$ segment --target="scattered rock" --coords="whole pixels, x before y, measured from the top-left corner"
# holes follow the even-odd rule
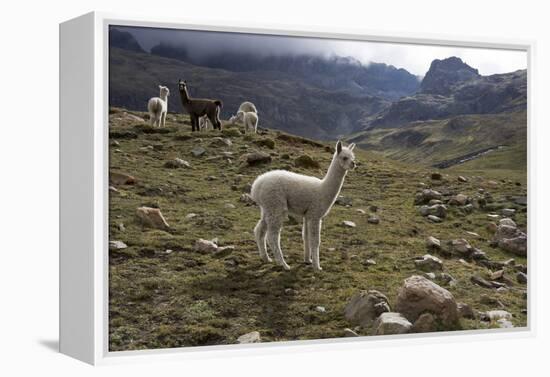
[[[356,226],[356,224],[352,221],[350,221],[346,220],[342,222],[342,225],[346,227],[355,228]]]
[[[498,242],[498,246],[502,249],[513,253],[517,255],[523,256],[527,256],[527,236],[523,233],[522,233],[516,237],[507,239],[503,239]]]
[[[516,276],[516,280],[521,284],[527,284],[528,280],[527,275],[525,273],[521,272],[517,272]]]
[[[459,315],[461,318],[474,319],[475,315],[472,309],[468,304],[462,303],[457,303],[457,308]]]
[[[359,334],[351,329],[347,328],[346,328],[343,330],[345,338],[346,337],[359,337]]]
[[[169,168],[173,169],[180,168],[190,168],[191,166],[188,162],[184,160],[179,158],[175,158],[175,159],[167,161],[164,165],[165,168]]]
[[[506,208],[501,210],[501,214],[506,217],[511,217],[515,215],[516,211],[515,209]]]
[[[372,259],[366,259],[363,263],[363,265],[367,266],[367,267],[376,265],[378,263]]]
[[[428,249],[430,249],[439,250],[441,247],[441,241],[436,238],[432,236],[429,236],[426,241],[426,245]]]
[[[345,319],[351,323],[365,327],[370,325],[380,314],[390,311],[389,301],[385,295],[375,290],[371,290],[367,291],[361,291],[354,295],[346,306],[344,312]]]
[[[419,208],[419,211],[422,216],[427,216],[432,215],[436,216],[440,218],[445,218],[447,214],[447,207],[444,205],[440,204],[436,204],[431,206],[424,205]]]
[[[415,275],[406,279],[398,294],[396,306],[396,311],[403,314],[408,320],[413,322],[417,320],[420,315],[425,312],[430,312],[441,321],[442,326],[446,328],[453,328],[456,324],[458,320],[458,314],[456,301],[450,292],[424,277]]]
[[[441,180],[442,178],[442,174],[438,172],[432,172],[430,178],[433,180]]]
[[[463,183],[468,182],[468,179],[463,176],[458,176],[457,179],[458,181]]]
[[[272,157],[268,154],[263,152],[255,151],[257,152],[252,152],[245,155],[246,160],[249,166],[254,166],[269,163],[272,161]]]
[[[136,213],[137,217],[141,220],[142,224],[148,226],[159,229],[165,230],[170,228],[169,224],[166,221],[159,208],[144,207],[146,206],[137,208]]]
[[[488,281],[479,276],[475,275],[471,276],[470,280],[472,283],[482,287],[485,288],[491,289],[494,288],[494,285]]]
[[[128,247],[124,242],[117,240],[113,240],[109,241],[109,250],[116,250],[125,249]]]
[[[436,324],[435,319],[433,315],[429,313],[422,313],[414,323],[412,329],[411,327],[411,332],[416,333],[421,333],[432,332],[436,331]]]
[[[299,168],[314,169],[318,169],[320,168],[320,164],[310,156],[306,154],[304,154],[295,159],[294,164],[295,166]]]
[[[370,211],[374,213],[376,213],[378,210],[378,206],[374,205],[370,205],[369,208]]]
[[[224,206],[225,209],[234,209],[237,207],[234,204],[230,203],[225,203]]]
[[[415,195],[415,204],[419,205],[420,204],[425,204],[429,203],[429,201],[433,199],[437,200],[441,200],[442,196],[443,195],[439,192],[431,189],[425,189]]]
[[[412,325],[402,314],[398,313],[389,312],[385,312],[380,315],[376,320],[373,325],[372,335],[381,335],[402,334],[407,333],[412,329]]]
[[[109,192],[112,193],[119,193],[119,191],[116,187],[112,186],[109,186]]]
[[[199,239],[195,241],[194,250],[203,253],[208,253],[217,251],[218,247],[218,246],[215,242],[208,240],[203,239]]]
[[[366,211],[362,209],[356,209],[356,212],[363,215],[366,214]]]
[[[124,173],[116,172],[110,172],[109,176],[109,180],[111,184],[118,185],[131,185],[136,183],[136,179],[132,176]]]
[[[442,220],[440,217],[433,215],[429,215],[428,214],[427,219],[435,223],[439,223],[443,221]]]
[[[199,215],[195,214],[197,213],[190,213],[186,215],[185,218],[189,220],[194,218]]]
[[[258,343],[261,342],[261,337],[259,332],[258,331],[255,331],[248,333],[241,336],[236,341],[240,344]]]
[[[379,217],[375,216],[370,216],[367,221],[369,222],[367,223],[374,224],[379,224],[380,222],[380,221]]]
[[[228,147],[232,146],[232,142],[230,139],[226,138],[218,137],[214,137],[213,139],[212,137],[210,144],[208,145],[215,147]]]
[[[453,253],[463,257],[470,257],[474,250],[467,240],[463,239],[456,239],[450,241],[450,248]]]
[[[214,252],[213,256],[216,258],[224,258],[230,255],[235,249],[235,247],[233,246],[224,246],[222,247],[217,247],[217,248]]]
[[[465,205],[469,202],[469,197],[463,194],[458,194],[454,196],[449,200],[449,204],[452,205],[464,206]]]
[[[352,206],[352,203],[353,199],[349,197],[345,197],[341,195],[339,195],[336,200],[335,203],[339,205],[346,206]]]
[[[439,271],[443,269],[443,263],[440,259],[429,254],[427,254],[422,257],[415,259],[414,262],[417,269],[424,271]]]
[[[200,157],[206,154],[206,149],[200,146],[196,146],[191,150],[191,154],[195,157]]]
[[[497,225],[495,223],[491,222],[486,225],[486,227],[487,231],[491,233],[495,233],[497,230]]]
[[[515,222],[512,219],[508,218],[503,218],[499,220],[499,225],[504,225],[516,228],[517,226]],[[495,226],[495,230],[496,232],[496,228]]]
[[[326,308],[322,306],[317,306],[315,307],[315,311],[316,311],[320,313],[324,313],[326,312]]]
[[[119,231],[124,232],[125,232],[126,229],[124,224],[123,223],[119,223],[118,226]]]

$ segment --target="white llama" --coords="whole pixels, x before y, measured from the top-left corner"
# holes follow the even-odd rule
[[[213,129],[212,123],[209,120],[207,115],[205,115],[199,118],[199,129],[201,132],[204,128],[204,130]]]
[[[151,98],[148,102],[148,109],[150,117],[151,126],[159,125],[157,127],[164,127],[165,123],[168,106],[168,102],[169,90],[167,87],[159,85],[160,92],[160,96]]]
[[[250,128],[255,133],[257,133],[258,117],[255,112],[246,112],[239,110],[236,115],[232,116],[229,120],[230,123],[242,125],[245,129],[245,133],[249,131]]]
[[[336,151],[324,179],[298,174],[282,170],[274,170],[261,175],[254,181],[251,191],[251,196],[261,209],[261,218],[254,229],[255,237],[259,249],[260,257],[266,262],[272,262],[266,250],[266,241],[272,251],[277,262],[286,270],[291,269],[284,259],[280,244],[280,236],[282,225],[288,214],[303,218],[304,261],[308,264],[313,263],[313,268],[317,271],[321,271],[319,256],[320,235],[322,219],[328,214],[339,194],[348,170],[355,168],[354,143],[344,148],[339,140],[336,146]]]
[[[256,113],[257,115],[257,110],[255,106],[252,102],[246,101],[242,103],[239,108],[238,111],[251,112]]]

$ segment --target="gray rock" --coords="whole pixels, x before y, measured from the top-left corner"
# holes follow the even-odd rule
[[[443,195],[439,192],[431,189],[425,189],[415,195],[415,204],[424,204],[429,203],[429,201],[433,199],[437,200],[441,200],[442,196]]]
[[[475,315],[472,309],[468,304],[462,303],[457,303],[457,308],[459,315],[461,318],[474,319]]]
[[[517,281],[521,284],[527,284],[528,280],[528,278],[526,274],[522,272],[517,272],[516,277]]]
[[[316,311],[320,313],[326,313],[326,308],[322,306],[316,306],[315,308],[315,312]]]
[[[506,217],[510,217],[514,216],[516,211],[515,209],[505,208],[506,209],[502,209],[501,214]]]
[[[442,220],[440,217],[433,215],[429,215],[428,214],[427,219],[435,223],[439,223],[443,221]]]
[[[449,200],[449,204],[452,205],[464,206],[465,205],[469,202],[469,197],[463,194],[458,194],[454,196]]]
[[[379,217],[372,215],[374,216],[370,216],[367,221],[369,222],[367,223],[374,224],[379,224],[380,222],[380,221]]]
[[[345,338],[346,337],[359,337],[360,335],[352,329],[346,328],[343,330]]]
[[[230,139],[226,138],[219,137],[215,137],[211,139],[210,146],[219,147],[229,147],[232,145],[232,141]]]
[[[346,227],[355,228],[356,226],[356,224],[352,221],[350,221],[346,220],[342,222],[342,225]]]
[[[443,262],[438,258],[429,254],[427,254],[422,257],[418,258],[414,260],[414,263],[417,269],[424,271],[439,271],[443,269]]]
[[[517,255],[523,256],[527,256],[527,236],[523,233],[520,232],[517,237],[502,239],[498,241],[498,246],[502,249],[513,253]]]
[[[136,211],[136,215],[143,225],[159,229],[166,230],[170,228],[169,224],[166,221],[159,208],[143,207],[139,207]]]
[[[438,250],[441,248],[441,244],[440,240],[432,236],[429,236],[426,241],[426,245],[428,249],[433,249]]]
[[[248,164],[248,165],[252,166],[269,163],[272,161],[272,157],[268,154],[263,152],[255,151],[257,152],[248,153],[245,157]]]
[[[459,318],[456,301],[450,292],[422,276],[415,275],[406,279],[398,294],[396,306],[396,311],[403,314],[408,320],[413,322],[417,320],[420,315],[425,312],[431,313],[440,320],[443,326],[447,328],[451,328],[455,326]]]
[[[407,333],[412,329],[412,325],[404,316],[399,313],[385,312],[380,315],[376,320],[373,325],[372,335],[381,335],[402,334]]]
[[[468,182],[467,178],[466,178],[463,176],[458,176],[457,179],[458,181],[463,183]]]
[[[345,197],[341,195],[339,195],[335,202],[337,204],[343,206],[352,206],[353,199],[349,197]]]
[[[491,289],[494,288],[494,285],[490,282],[477,275],[473,275],[472,277],[471,275],[470,281],[474,284],[482,287],[485,288]]]
[[[115,250],[126,249],[128,246],[122,241],[116,240],[113,240],[109,241],[109,250]]]
[[[191,154],[195,157],[200,157],[206,154],[206,149],[200,146],[196,146],[191,150]]]
[[[345,319],[351,323],[365,327],[370,325],[380,314],[390,311],[389,301],[385,295],[375,290],[370,290],[368,291],[362,291],[357,293],[353,296],[345,307],[344,314]]]
[[[437,330],[436,325],[435,319],[433,315],[429,313],[422,313],[414,323],[411,332],[414,333],[422,333],[433,332]]]
[[[463,257],[470,257],[474,250],[467,240],[463,239],[455,239],[450,241],[450,248],[453,253]]]
[[[508,218],[503,218],[499,220],[499,225],[504,225],[516,228],[517,226],[515,222],[512,219]]]
[[[241,336],[236,341],[240,344],[244,344],[257,343],[261,342],[261,337],[259,332],[258,331],[255,331],[248,333]]]
[[[218,247],[216,243],[212,241],[203,239],[199,239],[195,241],[194,250],[202,253],[215,252],[218,248]]]
[[[190,168],[191,166],[188,161],[179,158],[175,158],[175,159],[167,161],[164,165],[164,167],[173,169],[182,168]]]

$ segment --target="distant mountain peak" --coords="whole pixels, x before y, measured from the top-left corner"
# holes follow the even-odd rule
[[[478,70],[465,63],[458,57],[453,56],[442,60],[438,59],[432,61],[429,69],[421,83],[421,92],[432,94],[440,94],[445,95],[449,93],[454,85],[466,81],[476,78],[480,76]]]
[[[119,30],[113,27],[109,28],[109,46],[124,49],[129,51],[138,52],[145,52],[144,50],[132,34],[128,32]]]

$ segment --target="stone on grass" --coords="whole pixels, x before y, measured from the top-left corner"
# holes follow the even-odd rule
[[[435,223],[439,223],[443,221],[442,220],[440,217],[433,215],[429,215],[428,214],[427,219]]]
[[[398,294],[396,306],[396,311],[403,314],[408,320],[412,322],[416,321],[421,314],[425,312],[432,313],[441,323],[446,328],[454,328],[458,320],[458,313],[456,301],[451,293],[425,277],[415,275],[406,279]]]
[[[115,250],[126,249],[128,246],[122,241],[116,240],[113,240],[109,241],[109,250]]]
[[[261,337],[259,332],[258,331],[255,331],[248,333],[241,336],[236,341],[240,344],[244,344],[257,343],[261,342]]]
[[[320,168],[320,164],[310,156],[306,154],[304,154],[295,159],[294,164],[295,166],[299,168],[314,169],[318,169]]]
[[[345,338],[346,337],[359,337],[360,335],[358,333],[353,330],[349,328],[346,328],[343,330]]]
[[[471,276],[470,280],[472,283],[481,287],[490,289],[494,288],[494,285],[490,282],[477,275],[472,275],[474,276]]]
[[[499,225],[504,225],[513,227],[517,227],[516,223],[511,219],[509,218],[503,218],[499,220]]]
[[[431,271],[439,271],[443,269],[443,262],[438,258],[429,254],[427,254],[423,256],[414,260],[415,265],[417,269],[430,272]]]
[[[403,315],[399,313],[389,312],[385,312],[380,315],[373,324],[372,335],[381,335],[402,334],[407,333],[412,329],[412,325]]]
[[[389,312],[390,308],[388,298],[380,292],[375,290],[370,290],[368,291],[362,291],[357,293],[353,296],[345,307],[344,314],[345,319],[351,323],[365,327],[370,325],[379,315],[385,312]]]
[[[516,211],[515,209],[506,208],[501,210],[501,214],[506,217],[511,217],[515,215]]]
[[[449,200],[449,204],[454,205],[463,206],[467,204],[469,200],[468,196],[467,196],[463,194],[458,194],[454,196]]]
[[[200,239],[199,239],[195,241],[194,250],[203,253],[214,252],[218,249],[218,245],[214,242],[210,240]]]
[[[414,323],[411,329],[411,333],[420,333],[433,332],[437,330],[436,325],[435,319],[433,315],[429,313],[422,313]]]
[[[189,163],[185,160],[179,158],[175,158],[175,159],[167,161],[164,165],[164,167],[173,169],[182,168],[189,168],[191,167]]]
[[[457,308],[459,315],[461,318],[474,319],[475,315],[472,309],[468,304],[462,303],[457,303]]]
[[[194,147],[191,151],[191,154],[195,157],[200,157],[206,154],[206,149],[200,146],[196,146],[198,147]]]
[[[432,236],[429,236],[426,241],[426,245],[428,249],[433,249],[438,250],[441,248],[441,244],[440,240]]]
[[[342,225],[346,227],[355,228],[356,226],[356,224],[352,221],[346,220],[342,222]]]
[[[458,176],[457,179],[458,181],[463,183],[468,182],[467,178],[463,176]]]
[[[521,284],[527,284],[528,280],[528,278],[526,274],[520,271],[521,272],[517,272],[516,276],[516,280]]]
[[[262,164],[271,163],[272,159],[271,155],[268,154],[263,152],[255,151],[257,152],[252,152],[245,155],[246,162],[251,166],[254,166]]]
[[[437,200],[441,200],[442,196],[443,195],[439,192],[431,189],[425,189],[415,195],[415,204],[419,205],[420,204],[424,204],[429,203],[429,201],[434,199]]]
[[[356,209],[356,212],[363,215],[366,214],[366,211],[362,209]]]
[[[230,139],[226,138],[218,137],[214,137],[213,139],[212,137],[210,144],[208,145],[215,147],[229,147],[232,145],[232,141]]]
[[[374,224],[379,224],[380,222],[380,221],[379,217],[372,215],[374,216],[370,216],[367,221],[369,222],[367,223]]]
[[[143,206],[136,209],[136,215],[143,225],[159,229],[165,230],[170,228],[169,224],[166,221],[160,210],[161,209],[148,207]]]
[[[110,172],[109,175],[109,180],[112,184],[117,185],[131,185],[136,183],[136,179],[132,176],[124,173],[116,172]]]
[[[352,206],[353,199],[349,197],[345,197],[341,195],[339,195],[336,200],[335,203],[336,204],[344,206]]]

